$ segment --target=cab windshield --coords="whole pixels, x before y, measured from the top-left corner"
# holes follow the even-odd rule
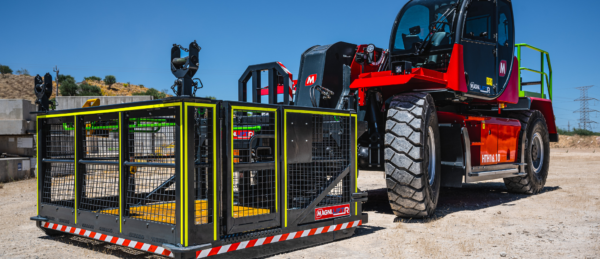
[[[460,0],[413,0],[404,7],[399,15],[398,23],[393,40],[392,51],[393,55],[415,53],[424,42],[431,30],[437,31],[431,37],[429,44],[432,50],[449,48],[452,43],[454,36],[453,34],[455,17],[457,12],[448,11]]]

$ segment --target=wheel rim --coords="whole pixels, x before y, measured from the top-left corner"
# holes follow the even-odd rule
[[[430,126],[428,129],[428,133],[427,144],[429,148],[428,149],[428,169],[429,185],[433,185],[435,180],[436,168],[436,153],[435,138],[433,128]]]
[[[533,138],[530,149],[532,165],[534,171],[537,175],[542,169],[544,160],[544,151],[545,153],[543,142],[540,133],[536,132],[533,137]]]

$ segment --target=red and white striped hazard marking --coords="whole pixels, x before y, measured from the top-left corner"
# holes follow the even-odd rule
[[[278,235],[240,242],[203,250],[196,252],[197,258],[204,258],[210,256],[226,253],[269,244],[296,239],[304,237],[342,230],[362,225],[362,220],[358,220],[350,222],[305,230],[301,231]],[[174,257],[172,252],[161,247],[144,243],[116,237],[111,236],[83,229],[46,222],[42,222],[42,227],[54,230],[86,237],[114,244],[154,253],[165,256]]]
[[[66,226],[47,222],[42,222],[42,227],[54,230],[86,237],[92,238],[101,241],[132,248],[165,256],[174,257],[172,252],[165,249],[157,246],[144,243],[116,237],[111,236],[83,229]]]
[[[248,248],[280,242],[325,233],[341,230],[362,225],[362,220],[359,220],[351,222],[306,230],[273,236],[246,241],[230,244],[196,252],[197,258],[204,258],[210,256],[241,250]]]

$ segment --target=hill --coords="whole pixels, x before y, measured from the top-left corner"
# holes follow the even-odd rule
[[[0,99],[23,99],[35,102],[36,98],[34,92],[34,77],[26,75],[16,75],[8,74],[0,77]],[[125,83],[114,83],[110,89],[105,85],[103,81],[99,81],[87,80],[87,84],[98,86],[101,90],[103,96],[131,96],[136,93],[144,93],[149,89],[139,85],[128,85]],[[56,82],[53,80],[53,93],[51,98],[54,98],[56,94]]]
[[[8,75],[0,76],[0,99],[23,99],[35,102],[36,99],[33,88],[34,88],[34,77],[25,75],[16,75],[6,74]]]

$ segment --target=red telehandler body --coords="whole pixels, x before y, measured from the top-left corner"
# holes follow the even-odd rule
[[[437,205],[440,187],[461,187],[465,183],[503,178],[510,192],[536,194],[544,187],[549,165],[549,142],[559,141],[552,106],[552,74],[548,53],[526,44],[515,44],[514,21],[511,1],[505,0],[412,0],[407,3],[399,13],[393,25],[389,48],[384,50],[371,44],[356,45],[342,42],[324,46],[314,46],[303,52],[295,98],[284,103],[300,106],[356,110],[359,119],[358,164],[360,169],[385,171],[390,203],[396,215],[410,218],[431,216]],[[546,56],[550,73],[524,68],[519,66],[522,46],[541,52],[543,65]],[[541,80],[536,82],[521,82],[521,69],[541,73]],[[523,86],[541,85],[541,93],[523,91]],[[245,91],[245,83],[242,77],[240,81],[240,92]],[[547,84],[549,95],[543,94]]]

